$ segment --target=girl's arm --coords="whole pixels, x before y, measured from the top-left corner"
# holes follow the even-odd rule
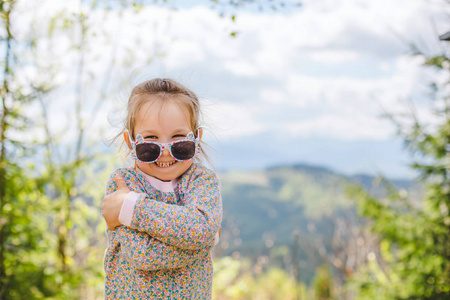
[[[214,245],[214,237],[220,226],[222,217],[222,204],[220,192],[220,184],[215,174],[210,170],[200,165],[193,165],[184,176],[189,176],[183,179],[178,185],[182,184],[180,195],[183,201],[183,206],[175,205],[159,202],[154,200],[145,193],[138,193],[131,222],[130,227],[139,231],[143,231],[149,234],[153,237],[167,244],[175,246],[184,249],[200,249],[209,248]]]
[[[146,233],[137,231],[124,226],[120,226],[112,230],[107,229],[108,245],[119,243],[123,249],[123,252],[134,267],[144,270],[151,271],[162,269],[177,268],[191,264],[195,261],[209,254],[211,247],[195,250],[189,250],[183,249],[164,243],[159,240],[152,237]],[[119,174],[126,178],[130,182],[130,186],[133,190],[139,188],[132,179],[132,174],[126,169],[118,169],[111,175],[107,185],[106,195],[112,194],[118,189],[117,185],[114,181],[114,177]]]
[[[133,267],[137,269],[148,271],[154,271],[162,269],[171,269],[183,267],[192,264],[197,260],[208,256],[211,247],[193,250],[183,249],[170,245],[168,245],[150,236],[146,233],[137,231],[124,226],[116,228],[119,243],[121,244],[122,252]]]

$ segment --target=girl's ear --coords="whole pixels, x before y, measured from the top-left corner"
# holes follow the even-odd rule
[[[123,134],[124,135],[124,139],[129,149],[131,150],[132,148],[129,135],[129,131],[127,130],[125,130]]]
[[[203,128],[199,127],[201,128],[198,128],[198,137],[200,141],[202,138],[203,132]]]

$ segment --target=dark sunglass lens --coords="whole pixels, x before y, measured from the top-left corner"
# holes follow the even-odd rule
[[[176,159],[183,160],[188,160],[193,158],[195,154],[195,142],[189,141],[184,141],[177,143],[173,144],[171,150],[173,155]]]
[[[145,162],[150,162],[155,161],[158,157],[160,153],[160,149],[159,145],[155,144],[145,143],[143,144],[138,144],[136,147],[136,155],[139,160]]]

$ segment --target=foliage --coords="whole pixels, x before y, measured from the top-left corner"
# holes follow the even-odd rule
[[[8,299],[21,299],[25,298],[36,299],[42,298],[52,288],[47,285],[48,279],[52,280],[56,278],[46,272],[48,265],[46,254],[51,245],[51,240],[45,232],[46,225],[45,214],[49,199],[43,195],[41,186],[30,178],[22,168],[8,162],[5,166],[5,172],[2,181],[8,183],[3,195],[2,220],[3,247],[5,252],[2,262],[5,276],[1,279],[2,292],[1,298]]]
[[[248,259],[234,259],[231,257],[227,256],[215,261],[214,266],[213,299],[224,300],[256,299],[260,300],[269,299],[277,299],[284,300],[295,299],[299,296],[305,300],[305,287],[301,284],[297,285],[292,277],[283,270],[275,267],[271,267],[263,271],[260,264],[252,265]]]
[[[398,192],[388,182],[384,183],[390,192],[384,200],[370,196],[362,188],[354,188],[351,192],[354,198],[358,199],[361,214],[371,220],[371,229],[381,237],[380,251],[368,254],[368,263],[353,278],[353,283],[359,292],[359,299],[430,299],[437,300],[450,298],[450,146],[450,95],[448,95],[448,80],[442,84],[436,83],[432,84],[434,91],[432,95],[436,123],[432,126],[420,123],[418,117],[413,111],[407,120],[401,116],[390,116],[398,127],[398,132],[405,140],[407,147],[417,157],[413,167],[420,172],[420,177],[425,187],[425,195],[420,203],[413,202],[407,193]],[[428,58],[424,53],[415,52],[424,58],[426,68],[433,68],[446,78],[450,75],[450,59],[446,54]]]
[[[327,266],[325,265],[318,269],[314,282],[315,292],[315,299],[320,300],[330,300],[334,298],[332,293],[333,287],[333,280]]]
[[[32,89],[27,91],[28,86],[24,86],[15,76],[16,67],[22,63],[15,58],[18,54],[16,41],[11,29],[11,25],[15,7],[15,1],[0,1],[0,8],[2,35],[1,44],[4,48],[1,61],[2,68],[1,79],[1,116],[0,139],[1,152],[0,157],[0,299],[39,299],[51,292],[52,287],[46,283],[57,280],[59,274],[53,274],[46,272],[50,266],[47,260],[48,250],[51,246],[51,239],[45,230],[47,222],[46,213],[49,200],[44,194],[43,182],[32,177],[32,165],[27,166],[30,171],[24,169],[25,165],[22,160],[25,155],[30,153],[29,148],[31,144],[19,140],[18,136],[29,128],[29,120],[23,113],[25,107],[36,98]]]
[[[3,69],[1,75],[1,112],[0,200],[0,299],[84,299],[101,297],[103,277],[102,259],[105,245],[104,234],[105,225],[102,221],[99,207],[107,175],[92,170],[108,163],[98,158],[95,163],[86,164],[91,156],[86,155],[84,133],[85,127],[81,115],[83,107],[81,101],[76,102],[77,138],[68,148],[50,129],[48,123],[48,109],[52,93],[57,86],[55,76],[58,62],[49,60],[43,63],[39,51],[44,43],[52,44],[53,35],[58,30],[67,33],[79,26],[85,31],[83,13],[66,15],[62,10],[55,19],[49,21],[48,36],[40,36],[34,26],[30,27],[29,35],[16,36],[20,12],[15,1],[0,1],[2,36],[0,45],[3,49],[1,63]],[[70,46],[70,50],[79,54],[81,66],[84,55],[82,45]],[[83,67],[76,69],[79,77],[77,88],[83,85]],[[37,77],[23,72],[33,67],[41,73]],[[59,151],[67,150],[61,161]],[[78,99],[83,99],[79,88]],[[43,135],[44,139],[36,138]]]

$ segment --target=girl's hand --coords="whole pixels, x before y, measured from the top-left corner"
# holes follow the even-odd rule
[[[104,197],[102,204],[103,216],[108,226],[108,229],[113,230],[117,227],[123,225],[119,221],[119,216],[122,205],[127,195],[130,191],[124,179],[120,175],[116,175],[114,181],[117,185],[118,189],[114,192]]]

